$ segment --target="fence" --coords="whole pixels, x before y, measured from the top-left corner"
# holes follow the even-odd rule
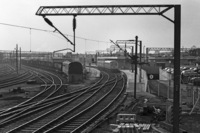
[[[180,87],[180,102],[181,104],[184,103],[187,105],[188,110],[190,114],[194,112],[200,112],[200,86],[194,86],[194,85],[190,83],[186,85]],[[148,83],[148,91],[152,94],[169,99],[173,99],[173,81],[172,84],[169,84],[169,81],[163,81],[153,80],[149,80]]]
[[[171,99],[173,98],[173,92],[172,81],[167,81],[149,80],[148,83],[148,91],[152,94],[166,98]]]

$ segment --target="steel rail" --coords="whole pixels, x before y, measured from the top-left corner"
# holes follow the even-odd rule
[[[68,93],[61,95],[51,98],[45,100],[44,103],[50,101],[52,101],[58,99],[64,98],[70,95],[77,95],[77,94],[82,92],[86,90],[91,87],[99,87],[97,86],[101,85],[102,78],[100,79],[99,79],[96,83],[89,86],[85,87],[81,89],[81,88],[71,92],[72,93]],[[0,118],[2,114],[6,114],[9,115],[9,113],[13,114],[13,112],[17,112],[18,108],[20,109],[18,110],[22,110],[21,108],[28,106],[32,105],[30,104],[34,104],[37,102],[34,102],[30,103],[31,98],[32,99],[31,97],[30,99],[13,107],[8,109],[3,110],[0,116]],[[32,98],[36,97],[39,95],[40,95],[40,93],[44,93],[45,89],[43,89],[43,91],[37,94],[37,95]],[[29,103],[28,105],[27,102],[29,102]],[[43,104],[42,102],[41,104]]]
[[[16,77],[12,79],[9,79],[11,80],[0,84],[0,88],[4,88],[7,87],[21,83],[28,81],[26,80],[28,79],[32,77],[33,77],[33,73],[30,72],[30,75],[28,72],[24,74],[19,76],[20,77]]]
[[[59,131],[56,129],[60,128],[59,129],[63,127],[63,125],[67,124],[67,122],[69,126],[72,125],[76,126],[77,128],[77,124],[80,122],[88,120],[87,119],[87,117],[91,117],[91,114],[98,113],[94,110],[97,109],[94,107],[96,104],[97,108],[102,108],[103,106],[100,104],[107,105],[107,103],[111,100],[112,96],[108,95],[112,92],[113,94],[113,91],[118,82],[117,81],[119,80],[116,80],[115,83],[111,89],[110,87],[110,90],[98,100],[97,100],[92,104],[88,107],[83,110],[78,111],[77,114],[75,114],[66,120],[63,121],[63,118],[64,116],[61,117],[62,119],[60,122],[60,124],[54,125],[55,126],[45,131],[45,133],[51,132],[55,132]],[[78,119],[76,122],[77,117],[80,117],[80,114],[83,119],[84,120]],[[64,128],[65,132],[68,132],[73,130],[65,130]],[[103,102],[102,102],[103,100],[108,100]],[[84,115],[83,114],[85,113],[88,114]],[[87,112],[87,111],[90,112],[90,113],[87,113]],[[76,123],[71,122],[73,121]],[[73,127],[68,127],[71,128]]]
[[[1,121],[1,123],[6,123],[6,121],[10,121],[17,116],[18,117],[35,106],[42,102],[46,99],[48,98],[55,92],[56,88],[56,86],[54,86],[55,82],[54,84],[54,80],[51,76],[52,80],[52,84],[48,89],[44,91],[45,92],[41,94],[47,93],[47,91],[50,91],[49,94],[44,94],[46,95],[48,96],[46,96],[40,100],[38,100],[39,98],[38,96],[37,99],[38,102],[35,104],[31,104],[31,106],[29,106],[21,111],[13,115],[12,115],[9,117]],[[51,88],[54,87],[55,89],[52,90]],[[61,85],[62,85],[62,81],[60,80],[61,81]],[[49,72],[46,73],[51,74]],[[35,98],[36,100],[36,97]]]
[[[125,88],[126,83],[124,77],[123,77],[122,81],[123,79],[123,85],[121,89],[121,90],[111,102],[104,108],[88,120],[86,121],[78,127],[76,128],[72,131],[70,132],[73,133],[80,132],[82,131],[87,127],[91,125],[91,123],[95,121],[96,118],[97,120],[97,117],[101,117],[105,111],[108,111],[110,107],[114,105],[115,102],[116,104],[116,102],[123,93],[125,91],[126,87]],[[118,85],[117,87],[119,87]]]
[[[97,85],[92,85],[95,87]],[[85,91],[88,92],[88,90]],[[53,110],[52,108],[51,110]],[[77,97],[78,99],[78,96]]]

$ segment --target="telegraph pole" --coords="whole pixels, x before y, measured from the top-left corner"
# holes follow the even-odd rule
[[[21,46],[20,48],[20,71],[21,69]]]
[[[18,75],[18,44],[16,44],[16,71]]]
[[[12,66],[12,50],[10,53],[10,63]]]

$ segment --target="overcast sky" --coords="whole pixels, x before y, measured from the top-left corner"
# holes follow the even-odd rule
[[[193,46],[199,47],[200,37],[200,0],[0,0],[0,50],[13,50],[17,43],[23,51],[47,51],[51,52],[55,50],[64,49],[69,47],[71,48],[70,44],[60,35],[58,33],[54,33],[27,29],[3,25],[4,24],[10,24],[53,31],[53,28],[46,24],[41,16],[36,16],[35,14],[39,7],[42,6],[86,5],[116,5],[151,4],[181,4],[182,11],[181,12],[182,16],[181,27],[181,47],[185,47],[189,48]],[[76,39],[76,53],[83,53],[87,51],[104,50],[111,45],[109,40],[111,39],[115,41],[120,40],[135,39],[136,34],[146,47],[174,47],[174,37],[173,23],[169,21],[161,16],[137,16],[133,15],[131,16],[77,16],[77,23],[76,36],[87,39]],[[73,35],[72,24],[73,16],[47,16],[59,30],[68,35]],[[174,12],[172,8],[167,15],[171,16],[170,12]],[[69,39],[73,41],[70,37]],[[97,41],[90,41],[95,40]]]

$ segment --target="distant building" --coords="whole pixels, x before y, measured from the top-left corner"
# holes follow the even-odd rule
[[[189,50],[189,54],[192,56],[200,56],[200,48],[197,48]]]

